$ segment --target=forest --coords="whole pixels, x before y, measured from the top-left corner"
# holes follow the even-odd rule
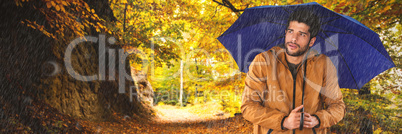
[[[229,51],[216,39],[241,16],[245,9],[258,6],[271,5],[292,5],[312,2],[316,2],[331,10],[354,18],[378,34],[387,52],[396,66],[383,72],[372,79],[361,89],[342,88],[343,99],[346,105],[345,117],[337,124],[328,129],[333,133],[402,133],[402,117],[402,8],[402,1],[398,0],[319,0],[315,1],[305,0],[147,0],[140,1],[131,0],[11,0],[0,2],[1,7],[0,40],[0,133],[182,133],[253,133],[253,124],[242,117],[240,109],[246,74],[240,71]]]

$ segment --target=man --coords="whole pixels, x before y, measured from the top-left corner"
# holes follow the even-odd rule
[[[254,124],[254,133],[317,133],[326,133],[328,128],[341,120],[344,116],[345,106],[338,83],[336,68],[328,57],[323,54],[318,54],[310,49],[316,40],[316,36],[320,28],[319,23],[319,18],[304,8],[296,11],[289,17],[286,31],[285,44],[280,47],[276,46],[268,51],[258,54],[250,65],[245,82],[245,87],[241,109],[244,118]]]

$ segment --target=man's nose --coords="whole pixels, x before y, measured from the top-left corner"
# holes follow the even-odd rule
[[[291,37],[291,40],[294,44],[297,40],[297,35],[293,34]]]

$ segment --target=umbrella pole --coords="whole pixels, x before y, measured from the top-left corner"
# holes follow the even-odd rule
[[[303,76],[304,74],[303,80],[302,95],[302,105],[304,105],[304,99],[305,87],[306,72],[307,64],[307,59],[310,51],[309,49],[306,55],[304,66],[304,72]],[[299,129],[301,130],[303,129],[304,115],[304,106],[303,107],[301,110],[302,114],[301,112],[301,117]]]

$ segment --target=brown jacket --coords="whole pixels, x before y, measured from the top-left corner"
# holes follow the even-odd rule
[[[250,65],[245,82],[245,88],[241,108],[242,113],[244,118],[254,124],[254,133],[263,134],[270,132],[274,134],[279,133],[292,133],[292,130],[283,129],[281,124],[284,118],[289,115],[293,107],[293,88],[294,84],[293,79],[285,58],[285,49],[276,46],[268,51],[258,54]],[[343,117],[345,112],[345,105],[343,101],[342,96],[338,83],[336,69],[331,60],[323,54],[318,55],[316,51],[310,51],[308,55],[306,72],[304,102],[304,111],[319,118],[320,123],[318,127],[313,129],[303,128],[303,130],[296,129],[296,134],[303,133],[327,133],[326,129],[340,121]],[[304,70],[304,61],[297,67],[295,103],[295,107],[300,106],[302,102],[302,89]]]

